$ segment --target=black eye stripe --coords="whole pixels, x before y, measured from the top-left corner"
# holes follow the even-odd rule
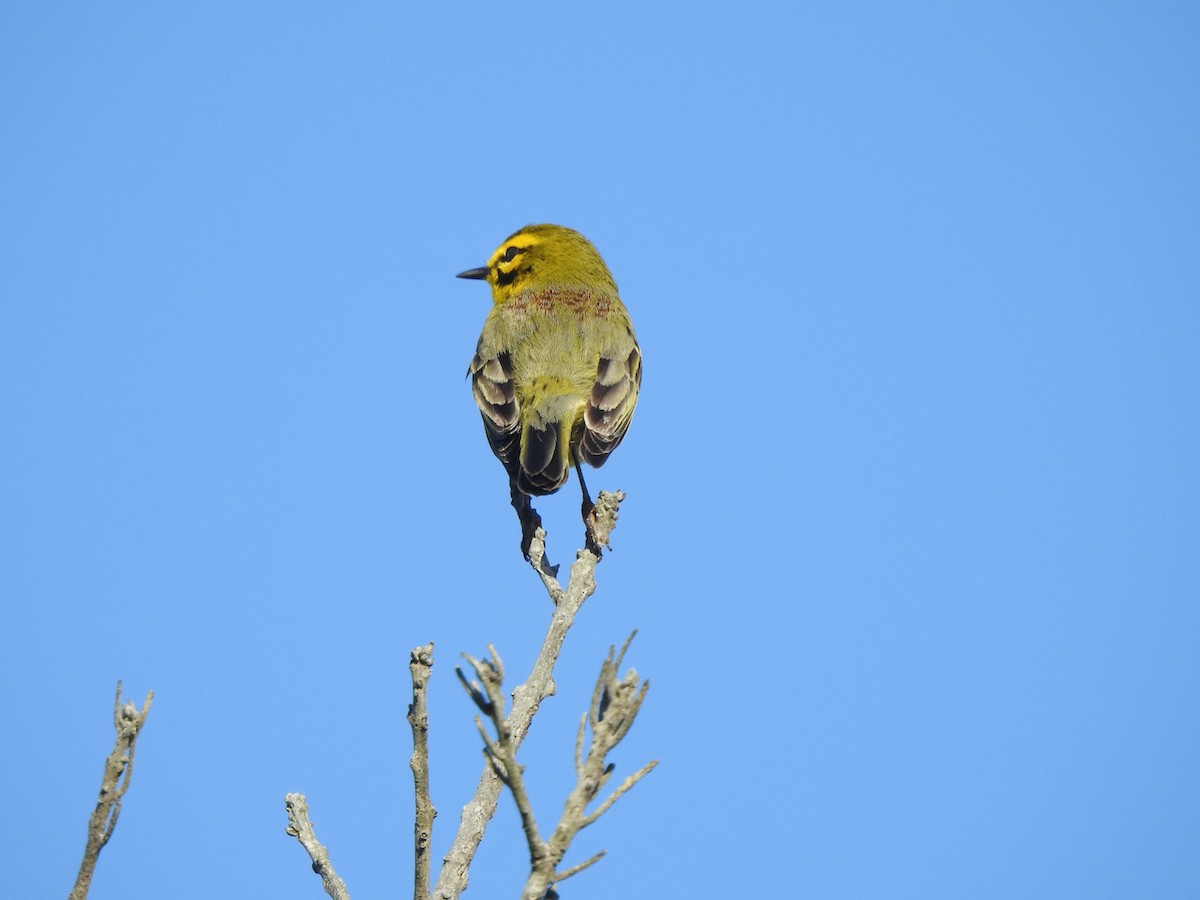
[[[510,262],[518,255],[525,252],[527,248],[516,246],[509,246],[501,258],[503,262]]]

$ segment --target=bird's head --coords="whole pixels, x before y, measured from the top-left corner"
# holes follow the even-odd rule
[[[491,285],[494,303],[499,306],[526,290],[552,287],[561,288],[579,288],[595,291],[616,293],[616,285],[608,268],[593,245],[581,234],[564,226],[542,224],[526,226],[508,237],[491,256],[486,266],[461,272],[457,278],[485,280]]]

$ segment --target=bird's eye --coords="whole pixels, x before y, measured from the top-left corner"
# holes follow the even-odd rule
[[[525,252],[525,248],[518,246],[509,246],[506,250],[502,258],[502,262],[511,262],[518,254]]]

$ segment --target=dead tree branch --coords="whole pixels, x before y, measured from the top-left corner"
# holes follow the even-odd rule
[[[430,843],[433,825],[437,812],[430,798],[429,777],[427,687],[433,664],[433,642],[411,650],[410,661],[413,695],[407,717],[413,736],[413,749],[410,761],[414,782],[415,812],[414,833],[414,900],[428,900],[430,884]]]
[[[112,836],[120,814],[122,800],[131,782],[136,741],[148,715],[154,692],[149,692],[140,711],[132,702],[121,703],[122,684],[118,680],[114,705],[114,725],[116,736],[114,747],[106,759],[98,801],[90,819],[85,850],[75,884],[69,895],[69,900],[84,900],[88,893],[100,851]]]
[[[607,756],[628,733],[648,691],[649,681],[639,681],[636,671],[631,669],[618,681],[617,673],[636,631],[631,633],[616,658],[612,646],[597,679],[589,712],[581,718],[575,745],[576,785],[568,797],[561,817],[542,854],[531,858],[531,873],[522,895],[523,900],[539,900],[556,884],[592,865],[603,855],[603,851],[578,865],[562,871],[556,870],[577,833],[597,821],[615,802],[658,765],[658,760],[652,761],[626,778],[593,812],[587,813],[587,806],[607,785],[615,766],[607,761]],[[591,738],[586,756],[582,753],[586,726],[590,726]]]
[[[604,764],[604,755],[624,736],[646,693],[632,670],[621,683],[614,679],[621,657],[613,661],[611,650],[593,698],[592,742],[585,762],[582,757],[582,731],[576,751],[580,782],[572,792],[563,819],[548,842],[540,839],[515,755],[542,700],[555,693],[553,671],[568,632],[584,602],[596,591],[595,570],[600,555],[587,549],[579,550],[565,589],[544,562],[546,533],[539,527],[532,542],[530,562],[555,606],[547,631],[528,678],[512,692],[511,710],[504,716],[503,665],[495,649],[489,644],[490,658],[485,662],[468,657],[478,682],[459,675],[479,709],[491,721],[499,736],[493,741],[479,720],[488,759],[473,798],[463,808],[459,827],[430,895],[429,849],[435,812],[429,793],[428,722],[426,692],[433,662],[433,643],[413,649],[410,660],[414,697],[407,716],[413,731],[414,747],[410,761],[415,785],[414,868],[414,900],[457,898],[468,885],[468,870],[497,805],[501,788],[507,783],[517,799],[530,845],[531,857],[547,888],[538,897],[550,895],[552,885],[592,865],[603,853],[568,869],[556,870],[575,833],[596,819],[657,763],[653,763],[631,776],[592,814],[584,815],[585,806],[607,782],[613,768]],[[286,801],[289,819],[288,834],[297,838],[309,854],[330,898],[348,900],[348,891],[334,870],[325,847],[317,841],[302,794],[287,794]],[[607,546],[624,493],[601,491],[589,527],[597,547]]]
[[[508,787],[516,802],[530,851],[530,874],[522,894],[522,900],[542,900],[554,885],[590,866],[603,856],[603,851],[578,865],[559,872],[558,867],[578,832],[599,819],[614,803],[657,765],[655,760],[625,779],[591,814],[586,809],[606,786],[615,767],[606,758],[629,731],[650,687],[632,669],[620,680],[616,675],[634,635],[630,635],[618,656],[611,646],[596,683],[589,712],[582,716],[575,745],[576,784],[569,795],[556,829],[547,841],[541,837],[525,785],[523,768],[516,760],[517,749],[508,720],[504,715],[503,666],[493,646],[489,646],[490,660],[483,661],[466,656],[479,681],[468,681],[460,669],[458,675],[482,714],[489,718],[497,733],[493,740],[478,717],[476,723],[485,744],[485,755],[495,775]],[[590,724],[591,738],[585,757],[583,750],[585,732]]]
[[[480,718],[476,716],[476,724],[485,746],[485,755],[494,772],[513,794],[528,842],[531,855],[535,857],[543,851],[544,845],[539,835],[530,800],[524,786],[523,769],[516,761],[516,750],[506,716],[502,686],[504,674],[502,663],[494,647],[489,644],[490,660],[485,662],[464,654],[465,658],[475,671],[479,681],[467,681],[461,669],[457,670],[460,679],[481,712],[489,718],[497,732],[496,740],[491,739]]]
[[[288,835],[297,838],[312,860],[312,870],[321,877],[324,890],[334,900],[350,900],[350,895],[345,884],[335,871],[326,848],[317,839],[313,825],[308,816],[307,800],[303,794],[290,793],[285,796],[285,802],[289,823],[286,829]]]
[[[585,549],[578,551],[565,589],[541,564],[545,553],[545,532],[539,528],[531,545],[530,563],[555,606],[545,638],[528,678],[512,692],[512,708],[505,722],[514,753],[526,735],[531,720],[542,700],[554,693],[553,671],[568,631],[583,604],[596,590],[595,569],[600,557]],[[466,889],[470,865],[496,808],[503,783],[490,760],[485,766],[474,796],[463,808],[459,827],[450,849],[445,858],[432,894],[438,900],[454,900]],[[593,532],[599,546],[606,545],[617,520],[624,493],[601,491],[595,507]]]

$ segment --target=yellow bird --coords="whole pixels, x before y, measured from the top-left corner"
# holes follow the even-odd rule
[[[493,302],[468,371],[489,443],[509,474],[511,498],[522,527],[521,551],[528,560],[532,538],[541,521],[529,498],[554,493],[566,482],[573,465],[580,479],[587,548],[599,555],[591,520],[592,506],[579,463],[600,467],[625,436],[637,401],[642,374],[641,357],[634,330],[611,273],[594,246],[582,234],[559,225],[528,225],[506,239],[483,267],[463,271],[456,277],[488,281]]]

